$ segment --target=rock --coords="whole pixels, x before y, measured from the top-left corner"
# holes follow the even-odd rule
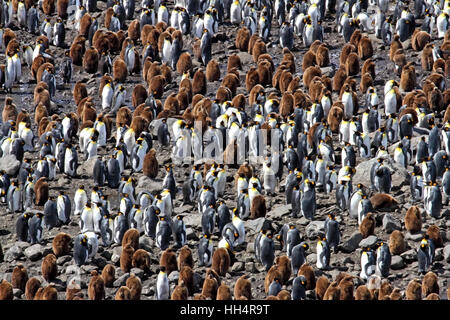
[[[2,279],[9,282],[10,284],[12,281],[12,273],[8,272],[9,273],[5,273],[2,275]]]
[[[141,293],[143,295],[148,296],[152,296],[155,292],[154,288],[152,287],[154,286],[146,286],[148,287],[143,287]]]
[[[72,256],[68,255],[64,255],[66,256],[62,256],[58,258],[57,259],[56,264],[60,266],[65,264],[67,262],[72,260]]]
[[[113,284],[114,287],[118,287],[125,286],[126,282],[126,281],[130,275],[130,273],[126,273],[116,279]]]
[[[442,261],[444,259],[443,252],[443,248],[439,248],[435,250],[434,262],[435,261]]]
[[[316,295],[315,290],[308,290],[305,292],[306,298],[306,299],[313,300],[317,299],[316,298]]]
[[[405,264],[401,256],[395,255],[396,256],[392,256],[391,261],[391,269],[394,270],[398,270],[403,268]]]
[[[193,228],[189,227],[187,228],[186,229],[186,239],[188,240],[192,240],[197,241],[198,239],[198,237],[195,232]]]
[[[252,242],[251,242],[247,243],[247,245],[246,252],[250,254],[253,254],[254,252],[254,243]]]
[[[291,210],[291,206],[290,204],[288,205],[284,205],[272,207],[271,211],[266,214],[269,216],[275,218],[280,218],[289,214]]]
[[[264,217],[259,217],[261,218],[254,219],[250,219],[245,221],[244,223],[246,231],[248,231],[248,233],[256,233],[260,231],[264,224],[266,220]]]
[[[77,173],[81,176],[85,176],[92,177],[95,164],[98,158],[98,156],[95,156],[90,159],[85,161],[81,161],[81,163],[77,169]]]
[[[130,274],[134,274],[135,276],[140,278],[142,281],[142,279],[144,276],[144,270],[143,270],[139,268],[133,268],[130,270]]]
[[[372,235],[364,239],[359,242],[359,247],[362,248],[368,247],[373,248],[375,245],[378,239],[375,235]]]
[[[22,251],[31,246],[31,244],[27,242],[20,241],[16,241],[14,245],[21,249]]]
[[[173,208],[174,213],[178,214],[183,213],[190,213],[192,210],[192,205],[184,205],[182,206],[177,206]]]
[[[411,234],[410,232],[406,232],[405,236],[405,240],[411,240],[416,242],[421,241],[423,237],[421,233]]]
[[[254,262],[247,262],[249,263],[245,263],[245,270],[246,272],[255,273],[257,270]]]
[[[310,265],[315,264],[316,264],[317,260],[317,255],[318,254],[313,253],[309,254],[306,258],[307,261]]]
[[[382,227],[385,232],[390,233],[391,233],[395,230],[401,230],[401,222],[394,218],[388,213],[386,213],[383,218],[382,223]]]
[[[149,191],[152,193],[162,191],[163,187],[163,185],[162,181],[159,181],[153,180],[146,176],[142,175],[139,179],[136,188],[136,194],[137,194],[142,191]]]
[[[17,288],[13,288],[13,293],[14,297],[20,298],[21,297],[23,293],[22,290],[21,290]]]
[[[104,250],[100,255],[100,256],[105,258],[106,260],[110,261],[112,256],[111,252],[110,252],[106,250]]]
[[[306,235],[310,240],[316,239],[318,237],[319,233],[324,231],[324,221],[311,221],[305,229]]]
[[[99,256],[101,257],[94,258],[92,259],[92,263],[96,265],[99,269],[103,269],[106,265],[107,263],[107,259],[104,259],[106,258]]]
[[[447,263],[450,263],[450,244],[449,244],[445,246],[443,252],[444,258]]]
[[[32,261],[36,261],[42,257],[43,249],[41,245],[39,244],[35,244],[25,249],[24,253],[26,257]]]
[[[82,271],[83,271],[87,274],[90,275],[92,271],[97,270],[98,270],[98,267],[93,265],[83,265],[80,267]]]
[[[354,232],[347,241],[346,241],[340,246],[343,252],[348,253],[350,253],[357,249],[359,244],[363,238],[360,232]]]
[[[154,245],[154,240],[146,236],[141,236],[139,239],[139,248],[142,249],[146,250],[147,252],[152,253],[152,248]]]
[[[235,262],[232,267],[231,270],[233,272],[237,272],[242,271],[245,269],[245,265],[244,262]]]
[[[411,262],[417,261],[417,253],[415,249],[412,249],[404,252],[400,255],[404,261],[405,262],[408,264],[413,263]]]
[[[410,177],[408,171],[400,165],[396,163],[393,159],[388,156],[384,158],[384,165],[390,169],[392,173],[392,187],[399,188],[403,185],[409,185]],[[356,166],[356,172],[352,179],[353,184],[363,183],[366,187],[371,185],[370,177],[369,173],[373,164],[377,162],[377,158],[373,158],[362,162]]]
[[[195,214],[194,212],[184,216],[183,219],[184,222],[186,226],[186,228],[190,227],[194,227],[201,226],[201,214],[200,214],[195,211]]]
[[[23,252],[22,252],[21,248],[16,245],[13,245],[12,247],[8,249],[4,255],[4,261],[9,262],[13,262],[11,261],[16,260],[22,256],[23,256]]]
[[[74,264],[69,266],[68,266],[65,271],[66,274],[74,274],[79,275],[81,272],[80,266],[79,268],[76,264]]]
[[[311,221],[302,216],[298,221],[299,224],[303,226],[307,226],[310,222]]]
[[[65,187],[70,184],[70,179],[69,179],[65,176],[61,176],[57,181],[57,186],[60,187]]]
[[[21,165],[21,162],[17,160],[16,156],[14,155],[7,155],[0,158],[0,171],[2,170],[6,172],[10,177],[14,177],[18,171]]]
[[[169,283],[170,282],[177,283],[178,281],[179,276],[179,272],[177,271],[172,271],[168,276]]]
[[[120,246],[113,248],[112,253],[111,260],[113,264],[115,264],[119,262],[122,250],[122,247]]]

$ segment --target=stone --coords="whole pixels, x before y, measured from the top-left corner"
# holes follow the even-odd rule
[[[4,261],[9,262],[13,262],[11,261],[16,260],[22,256],[23,256],[23,253],[21,249],[16,245],[14,245],[6,251],[4,255]]]
[[[89,275],[90,275],[92,271],[97,270],[98,270],[98,267],[93,265],[83,265],[80,267],[83,272]]]
[[[435,250],[434,262],[435,261],[442,261],[444,259],[443,252],[443,248],[439,248]]]
[[[344,242],[343,243],[340,247],[341,247],[342,251],[346,253],[350,253],[356,250],[357,249],[359,244],[363,238],[360,232],[354,232],[350,237],[349,239]]]
[[[195,213],[191,213],[183,217],[183,220],[185,224],[186,228],[191,227],[191,228],[199,226],[201,226],[201,214],[200,214],[196,212]]]
[[[113,284],[114,287],[118,287],[125,286],[126,282],[126,281],[130,275],[129,273],[126,273],[116,279]]]
[[[15,288],[13,288],[13,293],[14,297],[20,298],[21,297],[23,293],[21,289]]]
[[[152,248],[154,245],[154,240],[149,237],[145,236],[141,236],[139,239],[139,248],[142,249],[146,250],[147,252],[152,253]]]
[[[285,205],[277,206],[273,207],[271,211],[267,213],[268,216],[276,218],[280,218],[289,214],[292,206],[289,204],[290,205]]]
[[[133,268],[130,270],[130,274],[134,274],[135,276],[140,278],[142,281],[142,279],[144,276],[144,270],[143,270],[139,268]]]
[[[57,259],[56,264],[62,266],[60,265],[64,265],[67,261],[68,262],[72,260],[72,256],[68,255],[63,255],[65,256],[62,256],[58,258]]]
[[[390,157],[388,156],[384,157],[384,165],[390,169],[392,173],[392,187],[399,188],[404,185],[409,185],[410,176],[407,170],[397,163]],[[356,172],[352,179],[353,184],[361,183],[366,186],[370,186],[371,184],[370,177],[369,173],[373,164],[377,162],[377,158],[372,158],[372,159],[362,162],[356,166]]]
[[[81,268],[75,264],[68,266],[65,271],[66,274],[74,274],[79,275],[81,272]]]
[[[232,272],[236,272],[243,271],[245,269],[245,265],[244,262],[242,262],[238,261],[240,262],[235,262],[232,267],[231,270]]]
[[[307,226],[310,222],[311,221],[302,216],[298,221],[298,223],[302,226]]]
[[[247,245],[246,252],[250,254],[253,254],[255,252],[254,249],[254,243],[252,242],[251,242],[247,243]]]
[[[192,240],[197,241],[198,239],[198,237],[195,232],[193,228],[189,227],[187,228],[186,229],[186,239],[188,240]]]
[[[391,269],[394,270],[398,270],[403,268],[405,264],[401,256],[395,255],[396,256],[392,256],[391,261]]]
[[[417,242],[421,241],[423,237],[421,233],[411,234],[410,232],[406,232],[405,236],[405,240],[411,240],[415,242]]]
[[[173,208],[174,213],[177,214],[184,213],[188,213],[192,212],[192,205],[183,205],[181,206],[177,206]]]
[[[385,232],[390,233],[391,233],[395,230],[401,230],[401,222],[394,218],[388,213],[386,213],[383,218],[382,223],[382,227]]]
[[[22,241],[18,241],[13,244],[22,250],[22,251],[31,246],[31,244],[27,242]]]
[[[24,252],[25,256],[32,261],[36,261],[40,259],[42,257],[43,249],[41,245],[39,244],[35,244],[24,250]]]
[[[444,258],[447,263],[450,263],[450,244],[448,244],[444,247],[443,254]]]
[[[98,158],[98,156],[95,156],[90,159],[85,161],[81,161],[81,163],[78,167],[77,169],[77,173],[81,176],[85,176],[92,177],[95,164]]]
[[[106,265],[107,264],[107,260],[103,257],[99,256],[101,257],[94,258],[92,259],[92,263],[96,265],[99,269],[103,269]]]
[[[361,248],[369,247],[372,248],[374,247],[378,239],[375,235],[372,235],[360,241],[359,246]]]
[[[319,233],[324,232],[324,225],[325,221],[311,221],[305,229],[306,235],[310,240],[316,239],[319,235]]]
[[[10,177],[14,177],[18,171],[21,165],[21,162],[17,160],[16,156],[9,154],[11,155],[2,156],[0,159],[0,171],[2,170],[6,172]]]
[[[306,258],[307,261],[310,265],[315,264],[316,264],[317,260],[317,255],[318,254],[313,253],[309,254]]]
[[[260,231],[264,224],[266,220],[264,217],[259,217],[261,218],[254,219],[250,219],[245,221],[244,223],[246,231],[248,231],[248,233],[256,233]]]
[[[142,191],[149,191],[152,193],[162,191],[163,187],[162,181],[159,181],[153,180],[148,177],[143,175],[138,180],[138,182],[136,188],[136,194],[137,194]]]
[[[112,253],[111,260],[113,264],[119,263],[121,254],[122,250],[122,247],[120,246],[113,248]]]
[[[178,281],[179,276],[179,272],[177,271],[173,271],[168,275],[168,279],[170,283],[177,283]]]
[[[257,270],[254,262],[247,262],[249,263],[245,263],[245,270],[246,272],[255,273]]]
[[[414,249],[412,249],[404,252],[400,255],[404,261],[405,262],[408,264],[413,263],[411,262],[417,261],[417,251]]]

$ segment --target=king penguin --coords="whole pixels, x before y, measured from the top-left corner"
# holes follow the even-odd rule
[[[371,275],[375,273],[375,266],[376,262],[374,253],[372,252],[374,251],[369,248],[365,248],[362,250],[361,257],[361,268],[360,277],[365,280],[368,280]]]
[[[330,248],[333,248],[333,252],[336,253],[339,244],[341,235],[340,236],[339,224],[334,214],[330,213],[325,221],[324,227],[325,231],[325,236],[328,241]]]
[[[266,236],[261,238],[260,245],[260,260],[266,271],[270,269],[273,264],[275,256],[275,251],[274,242],[272,238],[272,233],[268,232]]]
[[[316,248],[317,256],[317,260],[316,265],[318,269],[328,269],[330,261],[330,250],[327,239],[324,237],[319,237]]]
[[[297,245],[292,249],[291,260],[291,266],[293,274],[297,275],[300,268],[306,261],[306,252],[309,248],[309,245],[305,242],[301,242],[301,243]]]
[[[376,269],[375,271],[377,275],[384,277],[388,277],[391,263],[391,256],[388,245],[382,241],[378,243],[377,242],[378,248],[376,252],[377,257],[376,262]]]
[[[171,227],[169,223],[165,218],[166,217],[160,217],[156,227],[156,246],[162,250],[168,249],[170,242],[172,238],[172,232]]]
[[[43,234],[43,213],[39,212],[38,212],[30,218],[28,222],[29,237],[30,239],[31,244],[41,243]]]

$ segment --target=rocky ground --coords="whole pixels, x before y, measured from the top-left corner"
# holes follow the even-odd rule
[[[323,274],[333,279],[342,271],[353,274],[357,285],[365,283],[359,277],[361,248],[367,246],[373,247],[378,239],[388,241],[389,235],[395,229],[401,230],[405,236],[407,244],[406,251],[399,256],[393,256],[389,279],[393,287],[399,288],[404,292],[410,280],[418,277],[416,252],[422,235],[409,235],[404,226],[404,215],[411,205],[408,171],[412,172],[412,166],[406,171],[396,167],[391,195],[400,203],[396,208],[375,212],[377,224],[374,236],[363,239],[358,230],[357,221],[350,218],[347,212],[340,212],[336,205],[335,192],[329,195],[318,193],[317,201],[318,207],[314,221],[310,222],[304,218],[294,219],[289,216],[290,206],[286,206],[283,191],[272,197],[266,197],[268,208],[266,217],[246,221],[246,241],[236,252],[237,262],[231,267],[224,280],[232,288],[241,274],[248,274],[252,285],[253,298],[265,300],[264,281],[266,273],[262,265],[255,258],[253,248],[255,236],[266,219],[278,230],[284,223],[294,223],[310,246],[307,259],[315,270],[316,277]],[[45,231],[42,243],[33,245],[23,242],[16,242],[15,223],[18,214],[6,213],[6,206],[2,205],[0,211],[0,241],[4,254],[4,260],[0,265],[0,277],[9,281],[14,267],[20,262],[27,268],[29,277],[38,276],[45,287],[46,282],[41,276],[41,258],[52,252],[51,241],[58,232],[66,232],[75,237],[79,232],[79,217],[73,217],[69,225]],[[112,288],[106,288],[106,299],[113,299],[118,288],[125,284],[129,274],[121,271],[119,265],[121,246],[113,245],[108,248],[100,247],[95,259],[78,269],[71,255],[58,257],[58,277],[53,282],[58,291],[58,299],[64,299],[67,282],[75,275],[79,273],[81,286],[86,297],[91,270],[100,270],[109,263],[116,265],[116,280]],[[446,299],[450,266],[450,215],[448,207],[444,205],[441,218],[435,219],[422,214],[423,222],[422,231],[435,224],[440,228],[445,248],[437,248],[432,270],[438,275],[441,299]],[[218,36],[212,47],[213,58],[218,60],[221,70],[221,80],[225,76],[227,57],[236,52],[240,56],[244,69],[240,73],[241,85],[236,92],[249,96],[245,88],[245,73],[254,63],[250,54],[235,49],[234,42],[237,28],[226,23],[219,27]],[[323,229],[324,220],[329,212],[336,212],[342,234],[340,251],[331,255],[330,271],[317,271],[315,250],[317,233]],[[57,77],[58,87],[55,100],[58,106],[57,114],[76,110],[71,91],[76,81],[85,82],[99,112],[101,108],[98,90],[101,74],[89,75],[75,65],[72,83],[64,87],[61,77]],[[201,230],[201,216],[193,205],[181,205],[182,196],[180,192],[174,202],[175,214],[185,214],[188,237],[188,246],[194,251],[196,292],[200,292],[206,268],[198,266],[196,250]],[[155,287],[159,264],[160,251],[151,239],[144,235],[140,239],[140,247],[151,253],[152,265],[150,273],[146,274],[139,268],[130,271],[140,277],[143,285],[142,299],[155,299]],[[59,190],[65,190],[72,200],[76,189],[83,183],[88,189],[92,184],[91,174],[92,162],[80,163],[77,179],[58,174],[55,180],[50,182],[50,195],[56,196]],[[400,80],[394,73],[394,65],[388,59],[389,48],[382,46],[382,41],[369,34],[375,49],[376,77],[375,85],[381,100],[384,83],[390,79]],[[22,84],[14,86],[12,94],[0,93],[0,105],[3,105],[6,96],[10,96],[18,107],[26,110],[34,117],[33,91],[34,84],[28,67],[23,67]],[[328,16],[325,20],[325,40],[330,50],[331,66],[322,70],[331,78],[339,65],[340,50],[344,43],[343,37],[334,30],[334,17]],[[170,161],[171,148],[164,148],[154,141],[161,171],[154,181],[138,173],[131,174],[138,180],[137,192],[147,190],[154,194],[162,190],[163,165]],[[282,51],[278,44],[278,25],[274,22],[271,40],[267,47],[276,67],[281,63]],[[227,168],[227,186],[224,199],[230,209],[236,205],[236,193],[233,179],[236,169]],[[370,186],[368,176],[370,163],[358,157],[356,174],[352,184],[362,183]],[[406,61],[415,61],[418,83],[430,73],[421,69],[419,52],[412,51],[407,40]],[[301,76],[301,62],[306,49],[296,36],[294,51],[297,74]],[[189,165],[174,167],[175,178],[180,188],[191,170]],[[137,83],[144,83],[141,76],[128,76],[125,86],[128,94],[127,104],[131,106],[131,91]],[[101,188],[109,196],[112,212],[117,212],[119,199],[116,190]],[[166,88],[162,101],[173,92],[177,91],[180,75],[173,71],[173,81]],[[55,65],[57,74],[66,49],[51,46],[50,50],[56,58]],[[14,30],[22,44],[34,44],[35,37],[22,30]],[[73,30],[73,21],[66,22],[66,43],[70,45],[77,33]],[[103,26],[106,2],[98,2],[99,11],[92,15],[99,19],[99,25]],[[209,82],[207,96],[213,98],[221,82]],[[184,36],[184,49],[192,53],[192,36]],[[172,272],[169,276],[172,290],[177,283],[178,272]],[[14,288],[15,299],[25,299],[24,293]],[[111,142],[106,149],[99,151],[100,155],[108,155],[113,146]],[[24,155],[34,160],[38,159],[38,151]],[[281,255],[280,244],[276,241],[276,256]],[[4,63],[5,57],[3,49],[0,55],[0,63]],[[217,233],[213,238],[216,247],[219,239]],[[308,298],[314,298],[314,291],[308,291]],[[292,276],[286,290],[292,289]],[[338,144],[338,136],[334,135],[335,148]],[[137,43],[138,50],[142,50],[142,43]],[[363,102],[363,95],[358,95],[359,101]],[[333,93],[333,100],[337,99],[337,93]],[[14,166],[12,162],[2,166]],[[423,210],[423,203],[418,203],[419,207]],[[169,9],[174,5],[169,0]],[[442,41],[432,40],[438,45]],[[195,67],[201,65],[194,60]],[[125,174],[129,175],[131,170],[126,170]],[[140,10],[140,2],[135,4]],[[276,89],[268,88],[268,93]],[[32,129],[37,132],[35,124]],[[51,20],[56,20],[56,14]]]

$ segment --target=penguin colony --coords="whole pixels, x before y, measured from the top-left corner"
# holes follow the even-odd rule
[[[15,298],[32,300],[81,299],[101,300],[178,299],[277,299],[361,300],[440,299],[447,296],[443,246],[448,246],[447,209],[450,192],[450,92],[447,85],[450,73],[450,1],[417,0],[412,3],[386,0],[320,1],[261,0],[237,1],[208,0],[142,1],[0,1],[0,100],[2,104],[0,193],[1,213],[9,221],[1,226],[12,232],[14,239],[1,236],[1,272],[11,272],[11,281],[0,281],[0,299],[14,299],[13,288],[21,289]],[[82,289],[76,277],[69,279],[64,289],[52,283],[71,266],[76,268],[90,264],[95,269],[81,275],[89,287]],[[13,254],[30,245],[40,246],[34,257]],[[131,272],[123,286],[114,285],[115,280],[126,272]],[[38,268],[26,268],[24,261],[40,259]],[[406,263],[415,271],[408,274],[397,273]],[[23,92],[33,94],[33,99],[23,98]],[[205,150],[215,149],[205,160]],[[178,279],[169,275],[179,270]]]

